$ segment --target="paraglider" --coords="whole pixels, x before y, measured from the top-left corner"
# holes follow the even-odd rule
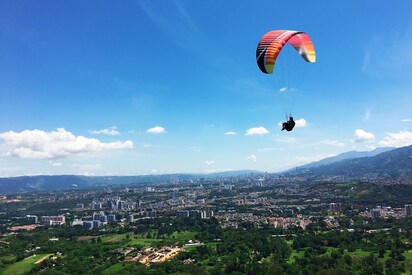
[[[282,124],[282,129],[280,130],[284,131],[282,130],[292,131],[295,125],[295,121],[294,121],[292,116],[290,116],[288,121],[283,123]]]
[[[266,74],[276,74],[274,71],[275,64],[284,46],[288,43],[297,51],[306,62],[314,63],[316,60],[316,55],[313,44],[309,36],[305,32],[289,30],[275,30],[267,33],[260,39],[256,52],[256,58],[257,64],[261,71]],[[282,130],[291,131],[295,125],[290,109],[289,113],[285,113],[288,120],[282,124]],[[289,87],[282,87],[279,92],[283,92],[289,89]]]

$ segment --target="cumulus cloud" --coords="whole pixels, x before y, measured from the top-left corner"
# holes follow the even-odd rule
[[[205,160],[205,164],[208,166],[209,166],[215,163],[215,161],[211,160],[212,161],[207,160],[206,162]]]
[[[117,131],[117,127],[115,126],[112,127],[106,128],[107,129],[95,130],[90,130],[88,131],[92,134],[100,134],[111,135],[113,136],[121,134]]]
[[[246,160],[249,160],[253,162],[256,162],[257,160],[256,156],[253,154],[251,155],[247,157],[246,156]]]
[[[406,131],[400,131],[397,133],[388,133],[379,143],[379,145],[387,147],[400,147],[407,146],[412,144],[412,132]]]
[[[236,135],[236,132],[230,131],[223,134],[226,135],[230,135],[228,136],[235,135]]]
[[[158,126],[154,126],[156,127],[150,128],[145,132],[152,134],[159,134],[166,133],[166,132],[165,128]]]
[[[259,127],[251,128],[247,130],[246,135],[264,135],[269,133],[269,131],[265,128],[261,126]]]
[[[104,143],[94,138],[87,138],[83,136],[76,136],[62,128],[59,128],[54,131],[48,132],[40,130],[25,130],[19,133],[12,131],[0,133],[0,139],[4,140],[5,147],[7,151],[5,155],[23,158],[48,159],[61,158],[67,157],[71,155],[84,153],[97,152],[105,150],[118,149],[124,149],[133,148],[133,142],[129,140],[123,142],[119,141],[107,143]]]
[[[365,130],[361,129],[356,129],[354,134],[355,140],[355,142],[371,142],[375,140],[375,136],[374,134],[370,132],[366,132]]]
[[[335,140],[333,140],[326,139],[322,141],[322,143],[332,146],[340,147],[344,147],[345,145],[346,144]]]
[[[403,119],[400,121],[405,122],[412,122],[412,119]]]
[[[300,128],[306,127],[307,125],[307,121],[304,119],[302,118],[297,120],[296,119],[295,124],[296,122],[295,127]]]

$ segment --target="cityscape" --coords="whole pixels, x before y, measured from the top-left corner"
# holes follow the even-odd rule
[[[70,228],[70,239],[93,244],[117,244],[109,252],[118,256],[106,256],[113,266],[127,264],[123,272],[128,272],[129,265],[137,263],[150,269],[173,259],[180,261],[183,266],[197,266],[196,258],[182,256],[198,250],[223,245],[220,234],[213,235],[213,239],[202,237],[202,229],[179,230],[174,224],[181,222],[207,224],[211,223],[224,232],[253,228],[271,232],[272,238],[279,238],[287,242],[296,242],[302,235],[311,232],[345,232],[354,236],[360,233],[371,236],[392,234],[395,224],[402,236],[410,238],[410,227],[412,212],[410,189],[409,185],[385,186],[401,193],[397,188],[404,188],[409,191],[404,198],[399,193],[397,202],[382,201],[379,196],[373,195],[377,203],[370,202],[365,198],[354,199],[354,194],[364,194],[373,190],[375,183],[306,183],[302,184],[303,177],[292,176],[287,177],[274,174],[250,174],[250,175],[181,181],[122,186],[109,186],[93,189],[79,189],[74,186],[66,191],[57,191],[39,192],[35,194],[18,194],[2,195],[0,202],[1,209],[2,239],[7,240],[28,234],[46,234],[51,236],[43,248],[41,244],[33,243],[31,249],[25,249],[21,257],[28,258],[32,255],[43,255],[44,266],[35,265],[39,270],[53,270],[57,263],[65,260],[65,254],[55,245],[63,242],[60,229],[66,232]],[[398,269],[407,271],[412,266],[410,261],[411,251],[404,248],[402,254],[405,260],[399,262]],[[347,253],[353,257],[363,249],[357,248],[346,248]],[[99,271],[109,274],[112,267],[98,264]],[[292,263],[293,251],[287,262]]]

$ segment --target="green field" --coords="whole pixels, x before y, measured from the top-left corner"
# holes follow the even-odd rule
[[[132,263],[118,263],[109,267],[104,270],[103,270],[102,274],[117,274],[122,270],[124,266],[134,264]]]
[[[168,238],[173,239],[171,240],[175,240],[178,242],[182,242],[186,243],[190,240],[195,240],[195,235],[196,237],[197,232],[189,231],[183,231],[179,232],[175,231],[174,233],[168,236]]]
[[[144,238],[130,238],[130,241],[126,244],[129,246],[145,246],[143,247],[151,246],[154,244],[159,242],[163,240],[162,239],[158,239]]]
[[[37,255],[31,256],[24,259],[18,262],[12,264],[8,266],[4,269],[2,273],[5,274],[11,274],[15,275],[22,274],[29,272],[35,265],[35,261],[36,262],[44,257],[47,257],[53,254],[39,254]]]

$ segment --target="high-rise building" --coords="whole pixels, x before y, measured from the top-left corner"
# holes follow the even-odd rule
[[[407,217],[411,217],[412,215],[412,206],[411,204],[407,204],[406,206],[405,204],[405,216]]]
[[[34,224],[38,222],[38,217],[34,215],[26,215],[26,219],[29,223]]]
[[[108,222],[115,222],[116,220],[116,215],[114,214],[111,214],[107,215],[107,218]]]
[[[370,212],[370,217],[374,219],[379,218],[381,215],[381,209],[375,208],[373,209],[371,209]]]
[[[116,210],[117,208],[117,201],[111,200],[110,200],[106,203],[108,204],[108,208],[111,210]]]
[[[50,226],[61,225],[65,223],[65,216],[60,215],[58,216],[42,216],[40,220],[40,223],[45,226]]]
[[[82,203],[77,203],[75,208],[82,209],[84,208],[84,204]]]
[[[333,213],[340,213],[342,210],[341,203],[330,203],[329,206],[329,211]]]
[[[92,209],[97,210],[102,209],[102,204],[98,202],[93,201],[91,205],[92,207]]]
[[[126,203],[123,201],[118,201],[118,209],[121,210],[125,210],[126,208]]]

